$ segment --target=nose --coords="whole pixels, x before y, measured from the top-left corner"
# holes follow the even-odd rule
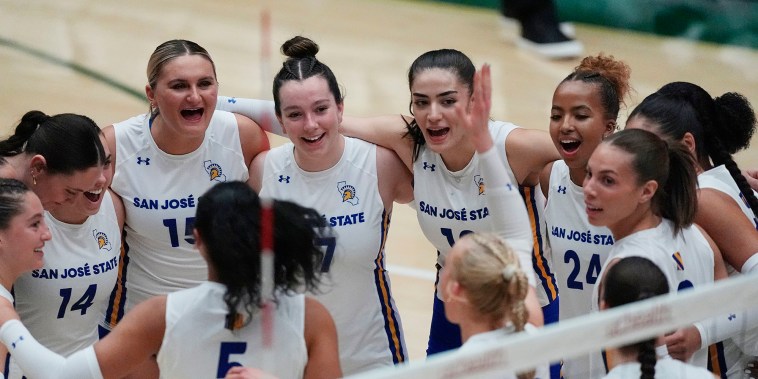
[[[319,126],[315,116],[310,112],[305,114],[305,119],[304,128],[306,131],[310,131],[315,129]]]
[[[189,91],[187,96],[187,100],[191,102],[198,100],[200,97],[198,89],[196,86],[190,86]]]
[[[49,228],[47,224],[42,219],[42,225],[43,231],[42,229],[41,239],[44,241],[48,241],[52,239],[52,236]]]
[[[441,114],[438,104],[432,103],[429,108],[429,113],[428,111],[427,119],[430,121],[437,121],[441,120],[442,116],[442,112]]]
[[[573,118],[567,115],[567,116],[563,117],[560,126],[560,131],[563,133],[568,133],[574,130],[573,123]]]
[[[591,177],[587,176],[586,175],[582,185],[583,191],[583,193],[585,198],[593,198],[596,194],[594,186],[595,184]]]

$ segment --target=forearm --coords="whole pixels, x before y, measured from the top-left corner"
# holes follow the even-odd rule
[[[38,379],[103,379],[93,347],[78,351],[66,359],[43,346],[34,338],[19,320],[11,320],[4,323],[0,331],[0,338],[10,353],[27,377]]]
[[[753,329],[758,328],[758,308],[752,308],[740,312],[736,312],[717,317],[712,318],[694,324],[700,334],[701,340],[701,348],[706,347],[718,342],[731,338],[740,346],[744,346],[741,340],[746,337],[746,331]],[[744,352],[749,355],[757,355],[758,351]]]
[[[531,254],[533,246],[532,232],[526,209],[522,199],[518,192],[518,187],[511,183],[503,162],[499,158],[495,145],[486,152],[479,155],[482,176],[487,179],[485,192],[488,197],[487,205],[489,209],[489,215],[492,219],[490,223],[491,231],[504,238],[513,249],[517,252],[522,269],[527,275],[530,285],[535,286],[536,282],[532,268],[532,259]]]
[[[266,131],[280,136],[284,136],[283,130],[276,116],[275,111],[274,102],[269,100],[263,100],[242,98],[219,96],[217,102],[216,109],[226,111],[243,115],[253,120]]]

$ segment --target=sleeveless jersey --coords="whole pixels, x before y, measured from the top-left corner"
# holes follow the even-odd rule
[[[114,326],[124,312],[150,297],[194,286],[207,278],[207,265],[194,246],[193,229],[197,199],[214,185],[221,182],[248,179],[248,170],[243,157],[237,123],[233,113],[215,111],[205,135],[205,139],[195,151],[182,155],[170,155],[159,149],[150,132],[150,123],[147,115],[140,115],[114,125],[116,141],[116,153],[115,172],[111,188],[122,198],[126,212],[123,262],[120,268],[118,283],[113,293],[107,316],[107,323]]]
[[[452,246],[460,237],[471,232],[495,232],[499,226],[490,223],[486,185],[486,179],[481,176],[479,165],[479,157],[476,153],[467,166],[458,172],[450,172],[443,162],[442,157],[425,146],[421,146],[419,154],[413,165],[414,185],[414,200],[417,207],[417,217],[422,230],[426,237],[438,251],[438,266],[443,267],[445,257]],[[502,159],[511,183],[518,183],[511,169],[503,146],[509,133],[518,127],[512,124],[499,121],[489,121],[489,128],[498,156]],[[520,255],[520,263],[531,283],[536,289],[545,291],[544,287],[535,285],[535,276],[528,267],[535,269],[540,277],[540,281],[555,288],[554,278],[549,268],[548,260],[542,257],[525,260]],[[529,216],[533,218],[539,214],[529,211]],[[535,267],[538,263],[542,267]]]
[[[550,178],[550,186],[545,212],[549,241],[553,254],[553,267],[560,291],[561,300],[559,304],[559,319],[564,320],[588,314],[591,310],[592,294],[601,268],[606,260],[614,242],[611,231],[606,228],[594,226],[589,223],[585,209],[583,189],[570,180],[568,167],[562,159],[553,163]],[[585,355],[563,360],[563,376],[567,379],[586,377],[589,367],[589,357]]]
[[[293,201],[319,211],[333,229],[334,236],[319,241],[326,250],[322,270],[328,272],[319,292],[314,295],[331,313],[337,329],[342,371],[346,375],[405,361],[406,352],[400,319],[391,294],[389,276],[385,266],[384,248],[391,216],[385,212],[378,188],[376,161],[376,146],[357,139],[345,138],[345,145],[341,160],[334,166],[321,172],[306,172],[299,168],[294,158],[293,145],[289,143],[271,150],[266,155],[262,180],[261,197]]]
[[[714,282],[714,253],[705,237],[695,225],[681,229],[679,233],[674,236],[674,226],[670,220],[663,218],[658,226],[633,233],[626,237],[616,241],[606,262],[600,272],[599,278],[603,278],[609,261],[633,256],[646,258],[653,262],[664,274],[667,278],[670,292],[679,291],[705,284]],[[599,354],[591,354],[592,378],[601,377],[605,372],[602,362],[599,358]],[[705,368],[707,364],[707,349],[699,349],[688,362],[699,367]],[[593,291],[592,301],[591,305],[593,310],[598,310],[599,289],[597,285]]]
[[[731,338],[709,346],[709,358],[708,365],[709,369],[721,377],[736,378],[748,377],[744,372],[745,364],[754,358],[743,353]],[[724,165],[722,165],[702,173],[698,177],[698,184],[700,189],[710,188],[717,190],[730,196],[740,208],[748,219],[758,228],[758,220],[729,172]],[[746,331],[745,339],[752,340],[758,339],[758,326]],[[735,268],[725,262],[726,267],[730,277],[741,275]]]
[[[57,220],[45,211],[45,220],[49,227],[52,239],[45,244],[44,266],[18,278],[14,284],[16,308],[22,322],[42,345],[65,357],[98,341],[98,325],[102,319],[112,290],[117,278],[121,240],[121,232],[109,191],[105,191],[99,211],[80,225],[68,224]],[[22,374],[15,364],[11,364],[8,378],[21,378]]]
[[[219,283],[206,282],[196,287],[168,294],[166,304],[166,325],[161,347],[157,357],[162,379],[198,378],[223,378],[230,367],[241,365],[259,368],[280,378],[301,378],[308,360],[308,355],[304,337],[305,300],[303,295],[279,295],[274,315],[272,352],[264,351],[262,325],[260,313],[254,314],[252,319],[240,329],[232,331],[225,327],[228,310],[223,298],[227,287]]]
[[[508,326],[498,329],[473,335],[460,347],[459,351],[466,351],[478,346],[487,346],[498,341],[502,341],[515,333],[515,329],[511,323]],[[484,375],[477,375],[477,378],[506,379],[516,379],[517,377],[513,372],[498,372]],[[543,364],[534,368],[535,370],[535,375],[534,379],[550,379],[550,372],[547,364]],[[529,334],[534,332],[538,329],[530,324],[524,324],[524,332]],[[464,371],[450,377],[465,377],[467,373]],[[462,366],[461,369],[465,370],[467,366]]]
[[[670,379],[713,379],[713,374],[702,368],[693,366],[671,358],[657,359],[655,367],[655,378]],[[631,362],[618,365],[602,379],[639,379],[641,375],[641,365],[637,362]]]

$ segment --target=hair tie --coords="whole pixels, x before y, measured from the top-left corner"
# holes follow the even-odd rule
[[[516,273],[518,269],[515,265],[511,264],[507,264],[503,269],[501,273],[505,281],[510,281]]]

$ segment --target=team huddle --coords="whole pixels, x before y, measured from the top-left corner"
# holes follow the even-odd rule
[[[478,70],[466,55],[452,48],[425,52],[409,68],[411,116],[393,115],[364,118],[345,116],[343,98],[335,73],[316,57],[320,47],[312,40],[298,35],[281,45],[286,59],[273,81],[273,101],[220,97],[214,63],[206,49],[188,40],[169,40],[156,48],[147,64],[149,112],[100,129],[90,118],[72,113],[50,116],[35,110],[24,115],[12,136],[0,143],[0,339],[7,351],[5,378],[337,378],[408,361],[401,318],[396,307],[385,262],[385,248],[394,202],[415,207],[422,232],[437,250],[437,278],[427,354],[477,346],[568,319],[758,270],[758,198],[731,156],[748,145],[757,123],[748,99],[733,92],[714,98],[694,83],[669,82],[635,106],[622,129],[616,122],[629,92],[630,67],[604,54],[586,57],[554,90],[548,133],[490,119],[491,85],[489,65]],[[748,328],[725,317],[709,319],[647,341],[545,364],[523,373],[500,373],[499,378],[744,378],[747,365],[758,357],[758,320],[750,312]],[[273,279],[262,263],[262,242],[271,239],[274,246]],[[291,142],[271,149],[265,132],[285,135]],[[271,235],[262,232],[270,199]]]

